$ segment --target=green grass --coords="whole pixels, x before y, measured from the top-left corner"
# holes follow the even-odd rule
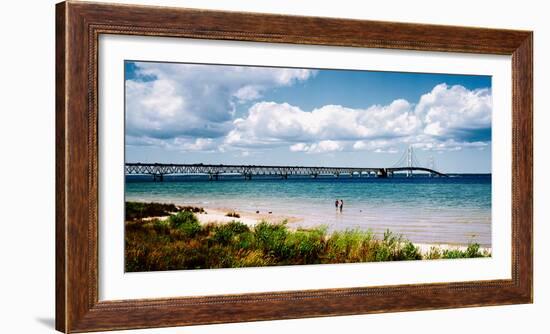
[[[125,217],[126,221],[144,218],[148,217],[163,216],[169,215],[172,211],[173,212],[179,211],[177,207],[173,204],[150,203],[132,202],[126,202],[125,211]]]
[[[174,215],[171,215],[168,220],[169,222],[169,226],[179,231],[185,235],[190,237],[194,237],[197,233],[201,231],[201,226],[199,221],[193,213],[189,211],[181,211]]]
[[[129,221],[151,217],[156,217],[167,216],[173,213],[183,211],[188,211],[196,213],[203,213],[204,211],[203,207],[181,206],[177,206],[173,204],[154,203],[132,202],[125,202],[125,220]]]
[[[488,257],[492,255],[489,252],[480,250],[480,245],[476,243],[468,245],[467,250],[450,249],[452,250],[444,250],[442,251],[434,247],[431,248],[428,254],[427,259],[448,259],[471,258]]]
[[[136,219],[126,221],[125,246],[125,267],[128,272],[187,269],[249,267],[283,265],[343,263],[435,259],[467,258],[491,256],[488,252],[481,252],[478,244],[472,244],[465,250],[443,250],[434,247],[424,255],[415,245],[390,231],[386,231],[381,239],[377,239],[371,231],[353,230],[339,231],[328,234],[326,227],[292,230],[284,224],[270,224],[262,221],[253,228],[236,221],[224,224],[215,224],[201,225],[192,210],[183,210],[169,216],[166,220],[152,219],[148,220]]]

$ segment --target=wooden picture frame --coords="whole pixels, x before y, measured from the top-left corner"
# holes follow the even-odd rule
[[[506,30],[293,16],[91,3],[67,1],[56,6],[56,329],[65,332],[76,332],[297,318],[526,303],[533,301],[533,238],[532,234],[533,142],[533,33],[529,31]],[[114,301],[98,301],[98,135],[97,110],[98,37],[103,34],[179,37],[205,39],[251,41],[372,48],[507,55],[512,56],[512,208],[512,278],[499,280],[330,289],[214,296]]]

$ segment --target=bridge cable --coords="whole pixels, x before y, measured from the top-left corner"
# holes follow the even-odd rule
[[[392,165],[392,168],[399,167],[405,166],[404,165],[406,160],[407,154],[407,150],[405,150],[402,154],[402,155],[398,161]]]

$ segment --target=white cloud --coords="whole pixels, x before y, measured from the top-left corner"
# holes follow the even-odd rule
[[[319,153],[340,150],[365,150],[394,153],[400,144],[418,144],[422,149],[445,150],[456,150],[465,147],[485,147],[490,138],[475,139],[474,137],[486,137],[490,134],[492,101],[490,89],[469,90],[461,86],[449,86],[441,84],[434,87],[432,91],[422,96],[416,106],[403,99],[398,99],[385,106],[375,105],[365,109],[354,109],[336,105],[326,105],[308,112],[286,103],[258,102],[250,108],[246,117],[236,119],[233,123],[233,128],[225,138],[225,145],[240,147],[255,147],[288,145],[291,152],[300,152]],[[339,143],[331,146],[326,143]]]
[[[226,143],[238,146],[242,145],[267,144],[286,142],[336,140],[354,140],[370,138],[378,138],[386,136],[401,136],[415,134],[422,122],[414,115],[410,104],[404,100],[397,100],[387,106],[373,106],[367,109],[352,109],[337,105],[327,105],[309,112],[286,103],[280,104],[272,102],[259,102],[251,107],[246,118],[240,118],[234,121],[234,128],[227,136]]]
[[[414,147],[424,150],[441,151],[458,151],[464,148],[476,148],[482,150],[488,147],[489,143],[488,142],[474,141],[476,142],[457,141],[453,139],[448,139],[443,141],[435,140],[416,143]]]
[[[398,149],[394,148],[385,149],[379,148],[378,148],[373,151],[376,153],[388,153],[395,154],[399,152]]]
[[[386,139],[368,140],[361,140],[354,142],[352,146],[353,150],[360,151],[366,150],[371,151],[378,153],[397,153],[398,151],[397,147],[401,142],[400,138],[398,139],[394,139],[390,140]]]
[[[243,102],[257,99],[261,97],[261,93],[260,92],[261,88],[256,86],[247,85],[240,88],[232,95],[235,97],[241,102]]]
[[[126,99],[127,107],[126,116],[127,128],[133,129],[146,127],[155,130],[163,130],[163,127],[167,121],[172,119],[178,110],[185,109],[185,103],[183,97],[179,96],[175,93],[175,89],[172,83],[166,80],[159,80],[147,83],[131,81],[126,81]]]
[[[343,146],[339,142],[330,140],[324,140],[317,143],[312,144],[309,149],[308,152],[317,153],[321,153],[339,151],[343,150]]]
[[[132,146],[165,146],[167,145],[166,141],[160,139],[148,137],[146,136],[138,136],[126,135],[125,141],[125,145]]]
[[[234,66],[223,66],[137,62],[136,79],[126,80],[126,130],[129,135],[155,138],[169,140],[180,137],[217,138],[225,136],[231,129],[236,104],[255,100],[261,97],[263,91],[276,87],[292,85],[297,82],[306,80],[315,75],[316,71],[308,70]]]
[[[198,138],[178,137],[166,139],[162,139],[145,136],[138,136],[126,135],[126,145],[131,146],[152,146],[161,147],[167,150],[174,151],[213,151],[218,150],[220,143],[220,139],[204,138]]]
[[[344,145],[340,142],[329,140],[324,140],[319,142],[308,145],[304,143],[298,143],[290,146],[290,151],[295,152],[318,153],[325,153],[330,152],[341,151],[344,149]]]
[[[307,144],[303,143],[298,143],[294,144],[289,147],[290,151],[295,152],[306,152],[309,148],[309,146]]]
[[[445,84],[441,84],[434,87],[431,92],[423,95],[415,109],[415,114],[422,118],[425,124],[424,133],[434,136],[445,136],[451,134],[456,130],[466,130],[491,128],[492,97],[490,89],[469,90],[462,86],[458,85],[449,87]]]
[[[215,149],[217,145],[217,142],[211,138],[198,138],[193,141],[189,142],[188,140],[180,138],[174,138],[174,147],[183,151],[210,151]]]
[[[394,153],[404,144],[410,144],[424,150],[459,150],[463,148],[473,148],[484,149],[490,140],[492,98],[490,89],[469,90],[461,86],[437,85],[417,101],[396,100],[386,105],[375,105],[364,108],[350,108],[339,105],[325,105],[308,111],[286,103],[260,101],[264,93],[277,87],[288,86],[315,76],[317,72],[311,70],[236,66],[222,66],[160,63],[137,63],[137,79],[126,80],[126,129],[128,145],[157,146],[172,150],[191,151],[223,151],[236,149],[246,153],[262,147],[286,147],[293,152],[322,153],[349,150]],[[235,120],[235,112],[238,105],[256,101],[244,115]]]

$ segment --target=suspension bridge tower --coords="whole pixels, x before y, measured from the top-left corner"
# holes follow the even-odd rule
[[[428,168],[432,170],[435,170],[436,166],[435,165],[434,157],[432,156],[430,156],[428,160]],[[432,177],[433,175],[433,173],[430,173],[429,176]]]
[[[414,154],[412,145],[410,145],[407,150],[407,167],[411,168],[414,167],[413,164],[413,154]],[[413,176],[412,169],[408,169],[410,170],[407,170],[407,177],[411,177]]]

